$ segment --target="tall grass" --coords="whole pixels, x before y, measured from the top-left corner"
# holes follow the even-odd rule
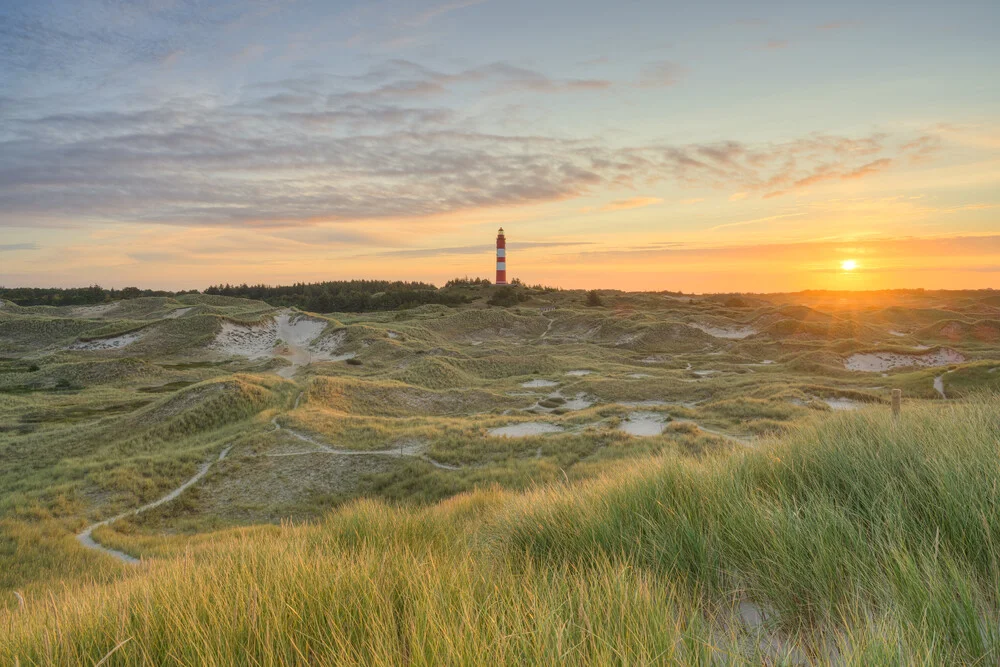
[[[945,409],[932,406],[907,410],[897,423],[879,409],[831,418],[748,452],[700,462],[670,455],[587,484],[551,487],[524,494],[485,490],[421,510],[396,509],[372,502],[358,503],[318,524],[231,530],[189,539],[165,538],[162,557],[118,583],[73,586],[52,597],[28,594],[24,607],[0,613],[0,663],[92,664],[107,656],[106,665],[453,664],[753,664],[770,663],[918,664],[995,664],[1000,654],[998,623],[1000,500],[1000,398],[992,397]],[[764,612],[764,625],[741,621],[737,604]]]
[[[884,409],[840,416],[796,431],[792,437],[749,453],[704,464],[674,460],[652,473],[611,477],[585,491],[555,489],[522,501],[522,510],[497,517],[495,548],[513,559],[525,554],[536,561],[585,565],[606,558],[663,575],[682,579],[716,597],[735,593],[773,610],[787,630],[836,625],[861,611],[884,614],[904,627],[917,628],[945,651],[969,660],[1000,656],[997,603],[1000,592],[1000,401],[996,397],[944,410],[912,409],[896,424]]]

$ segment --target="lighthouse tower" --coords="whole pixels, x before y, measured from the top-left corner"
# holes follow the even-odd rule
[[[505,236],[502,226],[498,232],[496,244],[497,251],[496,258],[496,285],[507,285],[506,274]]]

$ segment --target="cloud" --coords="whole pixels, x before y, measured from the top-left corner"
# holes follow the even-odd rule
[[[410,249],[387,251],[356,256],[360,257],[390,257],[423,258],[451,255],[461,255],[489,253],[495,250],[495,245],[485,245],[475,245],[451,247]],[[538,248],[552,248],[594,245],[594,242],[508,242],[507,246],[508,250],[514,251]]]
[[[664,261],[744,261],[750,259],[770,262],[783,261],[799,261],[820,262],[836,260],[838,267],[845,254],[844,242],[840,240],[790,242],[737,245],[715,245],[672,247],[661,247],[648,243],[641,246],[613,249],[588,250],[577,254],[582,259],[598,261],[602,259],[617,260],[628,258],[660,259]],[[989,257],[1000,256],[1000,235],[928,237],[923,238],[905,237],[881,237],[852,241],[850,252],[864,257],[866,265],[874,266],[873,259],[888,260],[897,265],[899,260],[913,261],[917,258],[929,258],[937,261],[944,257],[950,260],[965,257]],[[928,267],[941,265],[928,260],[922,264]],[[968,270],[992,269],[990,264]],[[965,270],[957,269],[951,264],[951,270]]]
[[[817,30],[826,31],[833,31],[859,27],[863,24],[860,21],[849,20],[845,21],[834,21],[822,24],[817,26]]]
[[[605,89],[609,81],[556,78],[502,61],[448,72],[435,70],[411,61],[394,58],[355,76],[305,75],[244,87],[238,98],[225,103],[214,97],[166,97],[155,103],[112,110],[72,107],[53,112],[0,98],[0,226],[70,225],[75,220],[207,226],[297,227],[332,221],[415,218],[461,211],[554,202],[589,195],[604,187],[640,191],[667,183],[683,188],[713,188],[771,197],[831,180],[869,177],[895,165],[900,158],[930,156],[940,141],[927,135],[809,136],[780,143],[750,144],[733,140],[690,144],[611,145],[601,139],[546,136],[513,129],[507,133],[480,131],[478,121],[443,105],[446,93],[468,85],[487,95],[511,90],[554,93]],[[665,84],[677,69],[661,61],[648,73],[647,83]],[[609,203],[604,211],[660,203],[646,196]]]
[[[772,39],[765,44],[763,48],[767,50],[778,50],[787,48],[789,45],[789,40],[778,40]]]
[[[662,203],[663,199],[651,197],[636,197],[632,198],[615,200],[598,209],[603,212],[611,212],[645,207]]]
[[[0,252],[27,250],[37,250],[41,247],[35,243],[16,243],[14,244],[0,244]]]
[[[763,198],[772,198],[781,196],[790,190],[801,189],[814,185],[823,181],[834,180],[849,180],[858,179],[880,172],[893,164],[893,160],[889,158],[881,158],[847,170],[834,165],[828,164],[821,165],[812,174],[794,181],[788,189],[769,192]]]

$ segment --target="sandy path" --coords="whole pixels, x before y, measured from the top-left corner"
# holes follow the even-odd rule
[[[334,448],[308,435],[286,427],[282,427],[276,415],[271,422],[277,430],[283,431],[302,441],[317,447],[319,451],[315,450],[274,454],[267,454],[266,457],[279,457],[321,454],[347,456],[373,456],[414,457],[425,461],[437,468],[447,470],[459,470],[462,466],[454,466],[442,463],[422,454],[423,447],[418,444],[405,445],[397,448],[382,450],[347,450]],[[301,394],[295,400],[295,409],[299,404]]]
[[[549,334],[554,323],[554,318],[546,317],[548,324],[546,329],[541,335],[538,340],[540,341],[546,338]]]
[[[197,473],[178,487],[159,499],[135,509],[127,511],[89,526],[75,537],[86,548],[102,552],[126,563],[135,564],[140,563],[138,559],[126,553],[103,546],[93,539],[92,532],[100,527],[109,525],[125,517],[139,514],[176,499],[187,489],[202,479],[208,472],[214,463],[223,460],[232,447],[226,447],[220,453],[217,459],[205,463],[200,466]]]

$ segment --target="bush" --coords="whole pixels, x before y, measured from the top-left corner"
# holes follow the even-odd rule
[[[587,292],[586,301],[586,305],[591,307],[595,307],[602,306],[603,302],[599,293],[597,290],[591,290]]]
[[[495,292],[491,296],[488,301],[488,305],[495,306],[508,307],[516,305],[521,301],[526,300],[527,296],[520,290],[512,286],[502,286],[497,288]]]

